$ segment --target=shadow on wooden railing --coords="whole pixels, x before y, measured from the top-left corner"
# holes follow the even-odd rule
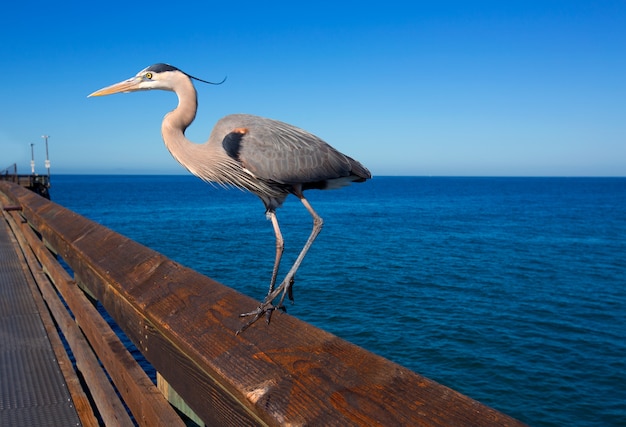
[[[255,301],[194,271],[180,265],[160,254],[14,184],[0,182],[0,194],[6,217],[16,230],[24,250],[38,259],[32,270],[40,269],[54,286],[40,290],[75,356],[77,368],[87,384],[99,415],[107,425],[131,423],[103,375],[95,373],[98,363],[89,352],[93,349],[138,425],[181,425],[180,419],[94,308],[91,299],[98,300],[164,380],[162,389],[178,395],[203,423],[222,426],[267,425],[508,426],[522,425],[520,422],[374,354],[286,314],[274,316],[269,327],[261,321],[239,336],[234,335],[243,322],[237,315],[255,306]],[[58,263],[50,250],[62,258],[74,272],[73,280]],[[57,298],[58,290],[71,312],[71,316]]]

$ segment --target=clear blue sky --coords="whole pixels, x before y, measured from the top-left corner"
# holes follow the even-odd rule
[[[52,173],[186,173],[166,151],[160,136],[160,119],[177,104],[174,93],[152,92],[86,98],[94,90],[127,78],[155,62],[167,62],[201,78],[216,81],[229,77],[222,86],[197,85],[200,105],[197,118],[186,134],[195,142],[205,142],[216,119],[230,113],[251,113],[282,120],[313,132],[342,151],[362,161],[376,175],[439,175],[626,176],[626,0],[584,1],[357,1],[176,1],[146,0],[117,2],[11,1],[4,5],[0,23],[0,54],[2,81],[0,88],[0,169],[16,161],[22,173],[29,171],[30,143],[34,143],[38,171],[43,173],[44,146],[41,134],[49,134]]]

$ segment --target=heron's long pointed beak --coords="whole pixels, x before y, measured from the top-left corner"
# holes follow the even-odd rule
[[[103,96],[118,93],[130,92],[134,91],[139,90],[139,83],[141,83],[141,78],[133,77],[133,78],[123,81],[101,89],[92,93],[87,97]]]

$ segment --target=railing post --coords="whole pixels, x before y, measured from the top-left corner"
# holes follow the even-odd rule
[[[170,385],[158,371],[157,374],[157,387],[169,402],[173,406],[194,422],[200,427],[205,427],[205,424],[202,420],[187,404],[184,400]]]

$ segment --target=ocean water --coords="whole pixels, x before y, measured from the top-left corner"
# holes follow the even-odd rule
[[[626,424],[626,178],[501,178],[377,177],[368,182],[333,191],[308,191],[307,198],[325,221],[325,227],[302,264],[294,286],[295,305],[288,305],[289,313],[534,426],[617,426]],[[52,176],[52,200],[162,253],[179,262],[259,300],[266,294],[274,258],[275,242],[271,223],[265,219],[263,205],[255,196],[233,189],[214,188],[191,176],[66,176]],[[277,213],[286,243],[282,273],[290,266],[311,230],[311,218],[296,198],[291,197]]]

